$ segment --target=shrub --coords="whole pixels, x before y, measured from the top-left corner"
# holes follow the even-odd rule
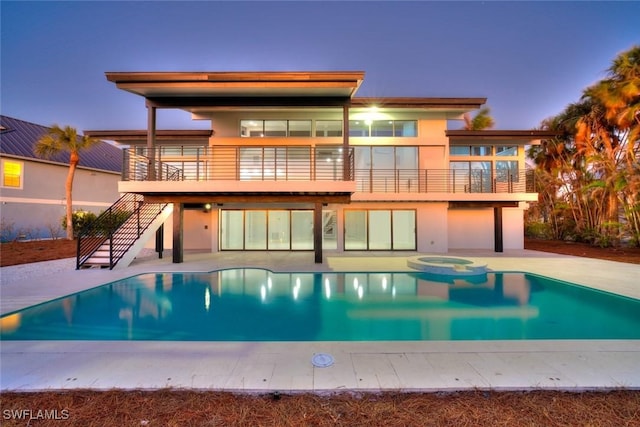
[[[97,216],[93,213],[88,211],[81,210],[73,211],[72,218],[73,234],[76,238],[80,230],[87,226],[96,220]],[[67,218],[65,214],[62,218],[62,226],[66,231]]]
[[[525,236],[530,238],[541,239],[552,239],[553,235],[550,224],[542,222],[530,222],[525,225]]]
[[[0,242],[5,243],[16,239],[16,233],[14,223],[1,219],[0,222]]]

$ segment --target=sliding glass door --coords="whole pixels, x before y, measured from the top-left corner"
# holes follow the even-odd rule
[[[314,219],[312,210],[284,210],[222,210],[220,217],[220,250],[314,250]],[[323,211],[322,221],[323,233],[323,249],[337,249],[336,236],[336,211]]]
[[[416,250],[416,210],[345,210],[345,250]]]

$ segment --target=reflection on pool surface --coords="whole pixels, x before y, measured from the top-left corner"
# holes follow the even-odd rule
[[[4,316],[0,320],[1,340],[151,340],[174,341],[315,341],[561,339],[640,339],[640,301],[568,284],[539,276],[520,273],[488,273],[480,277],[446,278],[420,273],[275,273],[261,269],[232,269],[206,273],[170,273],[141,275],[75,294]]]

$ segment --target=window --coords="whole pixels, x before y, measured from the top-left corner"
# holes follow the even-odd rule
[[[389,137],[393,136],[393,121],[389,120],[377,120],[372,122],[371,127],[371,137]]]
[[[376,120],[372,121],[354,120],[349,122],[349,135],[353,137],[417,137],[417,122],[414,120]]]
[[[242,137],[264,137],[264,122],[261,120],[241,120],[240,124],[241,128],[241,133],[240,133]]]
[[[2,159],[2,186],[12,188],[22,188],[23,184],[23,162]]]
[[[471,155],[476,156],[490,156],[492,152],[492,147],[490,146],[471,146]]]
[[[361,120],[355,121],[349,121],[349,137],[369,137],[369,124]]]
[[[496,178],[498,182],[518,182],[518,161],[496,161]]]
[[[220,250],[314,250],[314,212],[310,210],[288,210],[284,209],[264,210],[230,210],[222,209],[220,213]],[[337,249],[336,226],[336,211],[322,211],[323,249]]]
[[[492,184],[492,177],[491,162],[450,162],[450,175],[453,186],[453,192],[478,193],[486,193],[491,192]]]
[[[240,123],[240,137],[309,137],[313,135],[317,137],[343,137],[343,120],[316,120],[312,129],[313,120],[242,119]],[[417,120],[350,120],[349,125],[349,136],[356,137],[417,137]]]
[[[416,210],[345,210],[345,250],[416,250]]]
[[[264,136],[269,137],[282,137],[287,136],[287,120],[264,120]]]
[[[288,120],[288,135],[291,137],[311,137],[311,120]]]
[[[307,137],[311,136],[311,120],[240,120],[240,137]]]
[[[455,156],[466,156],[470,155],[470,147],[468,146],[450,146],[450,155]]]
[[[518,154],[518,147],[516,146],[497,146],[495,147],[496,151],[496,155],[499,156],[517,156]]]
[[[406,121],[402,120],[397,120],[399,121],[394,121],[394,136],[399,137],[417,137],[417,125],[415,120]]]
[[[342,120],[317,120],[316,124],[315,137],[342,137]]]
[[[492,152],[492,146],[477,146],[450,146],[450,155],[455,156],[491,156]]]

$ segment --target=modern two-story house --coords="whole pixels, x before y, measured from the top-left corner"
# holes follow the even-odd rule
[[[362,98],[355,95],[364,78],[364,72],[108,72],[105,77],[118,88],[144,98],[148,112],[147,130],[130,131],[86,130],[87,135],[126,144],[123,176],[117,187],[120,193],[135,194],[146,202],[174,208],[164,223],[165,246],[173,249],[173,262],[182,262],[185,248],[209,251],[314,251],[316,262],[322,262],[324,251],[408,251],[444,253],[453,248],[505,250],[523,248],[523,213],[529,202],[537,200],[531,176],[525,169],[525,147],[551,135],[540,131],[470,131],[449,129],[447,124],[484,105],[486,98]],[[211,122],[210,130],[170,131],[157,130],[157,109],[181,109],[191,113],[193,119]]]

